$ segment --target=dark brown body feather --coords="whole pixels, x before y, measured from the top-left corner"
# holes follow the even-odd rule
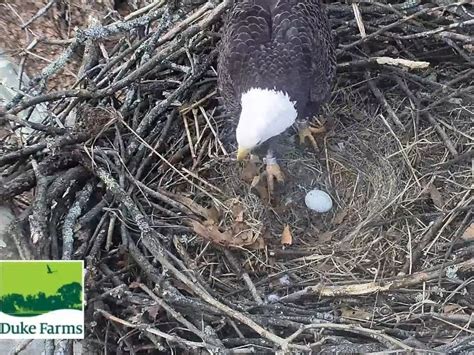
[[[240,0],[230,9],[223,28],[218,61],[218,84],[226,109],[235,116],[239,114],[241,95],[251,88],[256,87],[281,90],[286,92],[295,103],[299,119],[306,118],[318,113],[321,106],[328,100],[335,74],[336,65],[334,47],[326,14],[319,0]]]

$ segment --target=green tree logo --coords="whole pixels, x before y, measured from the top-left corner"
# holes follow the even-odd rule
[[[77,310],[82,310],[83,285],[82,274],[82,262],[54,262],[35,261],[31,262],[0,262],[0,311],[13,316],[32,316],[46,313],[51,311],[68,309]]]

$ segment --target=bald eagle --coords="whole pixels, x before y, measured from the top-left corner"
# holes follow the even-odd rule
[[[266,169],[269,186],[273,186],[273,180],[283,181],[283,176],[274,156],[273,144],[279,135],[295,124],[299,130],[299,136],[302,143],[307,139],[317,148],[313,134],[325,130],[309,126],[308,120],[318,114],[322,105],[329,99],[336,68],[335,52],[327,16],[319,0],[237,0],[230,9],[224,22],[220,44],[217,69],[218,75],[218,87],[225,107],[229,114],[239,118],[236,130],[236,138],[238,145],[237,160],[242,160],[250,153],[263,147],[266,151]]]

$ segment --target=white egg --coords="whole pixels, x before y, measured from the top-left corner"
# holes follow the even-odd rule
[[[307,207],[317,212],[322,213],[329,211],[332,207],[333,203],[331,198],[326,192],[319,190],[315,189],[308,192],[305,197],[305,203]]]

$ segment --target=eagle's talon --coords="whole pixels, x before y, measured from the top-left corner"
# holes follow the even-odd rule
[[[260,182],[261,176],[259,175],[257,175],[253,177],[251,184],[250,183],[251,188],[256,188]]]
[[[312,132],[310,128],[302,128],[304,129],[300,129],[298,133],[299,135],[299,140],[301,145],[304,145],[306,141],[306,139],[308,139],[310,143],[316,151],[319,151],[319,148],[315,139],[312,134]]]
[[[267,163],[266,168],[267,185],[268,191],[268,199],[270,202],[273,195],[274,189],[274,184],[275,180],[279,183],[283,183],[284,181],[284,176],[279,165],[276,163]]]
[[[304,145],[306,141],[307,138],[313,147],[316,152],[318,152],[319,148],[316,140],[314,136],[312,135],[316,134],[320,134],[326,132],[326,128],[323,126],[315,127],[311,127],[307,123],[299,125],[298,130],[299,140],[301,145]]]
[[[318,134],[325,133],[327,131],[325,127],[326,126],[313,127],[309,126],[308,129],[314,134]]]

